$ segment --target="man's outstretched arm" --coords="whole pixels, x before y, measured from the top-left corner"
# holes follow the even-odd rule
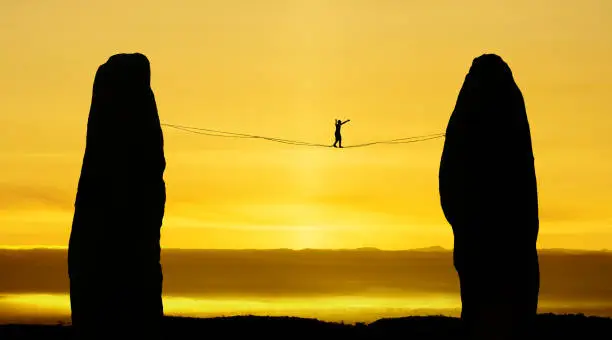
[[[341,123],[342,124],[348,123],[350,120],[350,119],[347,120]]]

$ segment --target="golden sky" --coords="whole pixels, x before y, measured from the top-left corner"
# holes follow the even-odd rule
[[[612,2],[604,0],[564,1],[484,1],[312,0],[136,1],[28,1],[2,0],[0,7],[0,246],[66,246],[82,158],[94,73],[113,53],[140,52],[148,56],[152,67],[152,84],[162,122],[325,143],[332,143],[334,118],[352,119],[343,129],[344,145],[376,140],[443,132],[471,60],[482,53],[498,53],[508,62],[524,95],[532,132],[541,207],[539,247],[598,249],[612,245],[612,214],[610,210],[612,187],[612,101]],[[393,250],[436,245],[452,248],[452,233],[439,206],[437,175],[443,140],[342,150],[286,145],[265,141],[207,137],[165,129],[167,207],[162,234],[162,246],[184,248],[351,248],[367,246]]]

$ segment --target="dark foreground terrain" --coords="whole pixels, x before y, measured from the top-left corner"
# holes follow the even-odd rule
[[[324,322],[313,319],[282,317],[269,317],[240,316],[234,317],[201,319],[195,318],[167,317],[165,321],[166,339],[243,339],[247,338],[278,339],[412,339],[459,339],[460,320],[456,318],[437,316],[382,319],[370,324],[360,324],[352,325]],[[579,339],[583,340],[596,339],[612,339],[612,318],[592,317],[581,315],[567,315],[539,314],[535,339]],[[71,339],[71,327],[66,325],[0,325],[0,340],[30,339]]]

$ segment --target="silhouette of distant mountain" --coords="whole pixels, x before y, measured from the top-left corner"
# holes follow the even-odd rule
[[[432,247],[420,248],[414,249],[414,250],[418,251],[422,251],[439,252],[443,252],[452,251],[439,246],[430,246]]]
[[[369,324],[360,323],[352,325],[348,324],[324,322],[319,320],[290,317],[274,317],[238,316],[237,317],[199,318],[165,317],[164,322],[165,339],[177,340],[215,337],[235,339],[242,338],[289,339],[293,338],[308,339],[321,338],[328,339],[395,339],[400,334],[407,339],[418,340],[422,339],[433,340],[459,339],[458,334],[460,320],[456,318],[437,316],[381,319]],[[610,337],[612,328],[612,318],[588,317],[580,314],[570,315],[541,314],[537,316],[534,339],[577,340],[605,339]],[[57,340],[72,339],[72,330],[70,325],[0,325],[0,339],[7,340],[53,339]],[[117,338],[121,338],[121,334],[116,334]]]
[[[253,251],[264,252],[275,251],[282,252],[319,251],[370,251],[393,252],[428,251],[452,252],[453,248],[446,248],[435,245],[430,247],[411,248],[396,250],[381,249],[374,247],[342,248],[307,248],[301,249],[281,248],[259,249],[252,248],[236,249],[228,249],[186,248],[179,248],[165,247],[161,249],[164,251],[196,251],[207,252],[205,251],[220,252],[228,251],[233,252],[248,252]],[[612,250],[606,248],[597,250],[589,249],[559,248],[539,248],[537,252],[558,253],[612,253]],[[26,246],[15,247],[11,246],[0,246],[0,251],[65,251],[67,247],[45,246],[34,246],[30,247]]]
[[[611,253],[610,251],[606,249],[598,250],[591,250],[577,249],[555,248],[548,248],[546,249],[539,249],[538,252],[543,253],[569,254],[584,254]]]
[[[198,299],[246,297],[261,298],[305,298],[313,296],[326,297],[354,295],[365,296],[380,296],[387,298],[418,296],[434,294],[455,297],[459,294],[457,275],[453,269],[452,252],[435,247],[424,251],[321,250],[299,251],[285,249],[271,250],[190,250],[164,249],[161,256],[165,271],[163,292],[168,296],[189,297]],[[542,250],[540,259],[542,264],[543,286],[540,300],[548,307],[540,312],[569,313],[584,313],[589,315],[612,316],[612,253],[595,251],[574,253],[554,250]],[[11,294],[66,294],[68,290],[68,279],[66,275],[66,250],[0,250],[0,296]],[[13,307],[3,304],[0,297],[0,321]]]
[[[362,248],[357,248],[354,250],[361,251],[381,251],[380,249],[373,247],[360,247]]]

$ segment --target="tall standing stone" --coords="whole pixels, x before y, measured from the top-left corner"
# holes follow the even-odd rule
[[[442,209],[453,230],[454,238],[454,265],[459,276],[462,306],[461,316],[468,331],[474,339],[517,339],[527,334],[532,326],[536,314],[539,288],[539,268],[536,244],[539,228],[537,187],[530,131],[523,97],[507,64],[498,55],[486,54],[475,59],[465,79],[447,127],[439,174],[439,187]]]
[[[98,68],[94,81],[92,98],[87,127],[86,145],[75,203],[75,210],[69,242],[68,259],[73,328],[81,339],[107,339],[126,336],[133,338],[151,339],[159,335],[163,313],[162,298],[162,271],[160,263],[160,236],[166,197],[163,175],[165,168],[162,131],[153,92],[150,86],[150,65],[146,56],[137,53],[114,55]]]

